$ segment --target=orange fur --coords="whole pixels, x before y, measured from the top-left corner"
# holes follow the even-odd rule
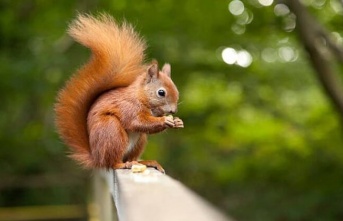
[[[182,121],[171,121],[162,115],[169,113],[174,113],[177,107],[178,93],[176,88],[170,77],[170,65],[165,65],[160,73],[156,61],[147,70],[147,65],[143,64],[146,45],[129,24],[124,22],[120,25],[109,16],[104,14],[97,19],[86,15],[80,15],[69,27],[68,33],[78,42],[91,49],[92,55],[91,60],[75,73],[59,93],[55,107],[56,115],[56,123],[60,136],[65,143],[72,148],[72,157],[87,168],[100,167],[109,168],[123,162],[137,160],[144,148],[146,141],[146,133],[154,133],[159,132],[169,127],[181,127]],[[155,94],[161,87],[167,91],[167,95],[163,99]]]

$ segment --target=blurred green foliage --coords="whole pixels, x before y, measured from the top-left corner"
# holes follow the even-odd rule
[[[244,7],[229,8],[232,1],[180,1],[164,0],[130,1],[125,0],[107,1],[16,1],[2,0],[0,4],[0,146],[0,206],[36,205],[43,204],[66,204],[86,202],[87,179],[90,175],[65,156],[68,150],[60,141],[55,132],[53,106],[57,91],[77,68],[88,59],[89,51],[74,42],[64,33],[68,25],[78,12],[96,13],[106,11],[119,20],[125,19],[132,22],[149,43],[148,59],[157,58],[161,63],[169,61],[172,65],[172,76],[179,88],[181,95],[178,115],[185,121],[185,130],[169,131],[151,137],[143,158],[158,160],[170,175],[180,180],[238,220],[343,220],[343,137],[338,115],[323,92],[296,37],[294,29],[294,16],[281,4],[262,6],[263,1],[252,0],[242,1]],[[304,1],[311,12],[342,42],[343,10],[338,0],[313,0]],[[248,52],[252,59],[251,65],[228,64],[223,61],[223,52],[225,48]]]

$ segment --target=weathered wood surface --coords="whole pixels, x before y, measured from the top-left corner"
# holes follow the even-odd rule
[[[106,180],[109,190],[112,194],[115,203],[117,215],[119,221],[142,221],[146,220],[153,221],[187,221],[191,220],[202,221],[226,221],[233,220],[226,217],[207,202],[179,182],[161,173],[154,169],[148,169],[143,173],[134,173],[130,170],[100,171],[101,176]],[[114,216],[106,214],[107,217]]]

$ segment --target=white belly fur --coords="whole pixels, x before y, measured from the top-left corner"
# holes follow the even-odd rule
[[[129,140],[128,146],[126,150],[126,154],[131,152],[135,146],[140,136],[140,133],[132,132],[128,132],[128,136]]]

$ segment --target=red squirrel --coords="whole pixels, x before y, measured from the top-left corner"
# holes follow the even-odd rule
[[[141,163],[164,172],[163,168],[155,161],[137,161],[143,151],[147,141],[147,134],[157,133],[170,128],[184,128],[183,122],[180,118],[170,116],[177,111],[177,107],[179,95],[177,88],[171,78],[171,68],[169,64],[165,64],[159,72],[157,61],[153,61],[149,64],[144,64],[145,51],[146,47],[145,41],[137,34],[131,25],[125,22],[119,24],[110,15],[102,14],[97,18],[87,15],[80,15],[69,25],[68,34],[78,42],[90,49],[92,53],[90,60],[74,74],[58,94],[55,107],[56,117],[56,125],[61,138],[72,150],[71,157],[87,168],[104,168],[111,169],[131,168],[133,164]]]

